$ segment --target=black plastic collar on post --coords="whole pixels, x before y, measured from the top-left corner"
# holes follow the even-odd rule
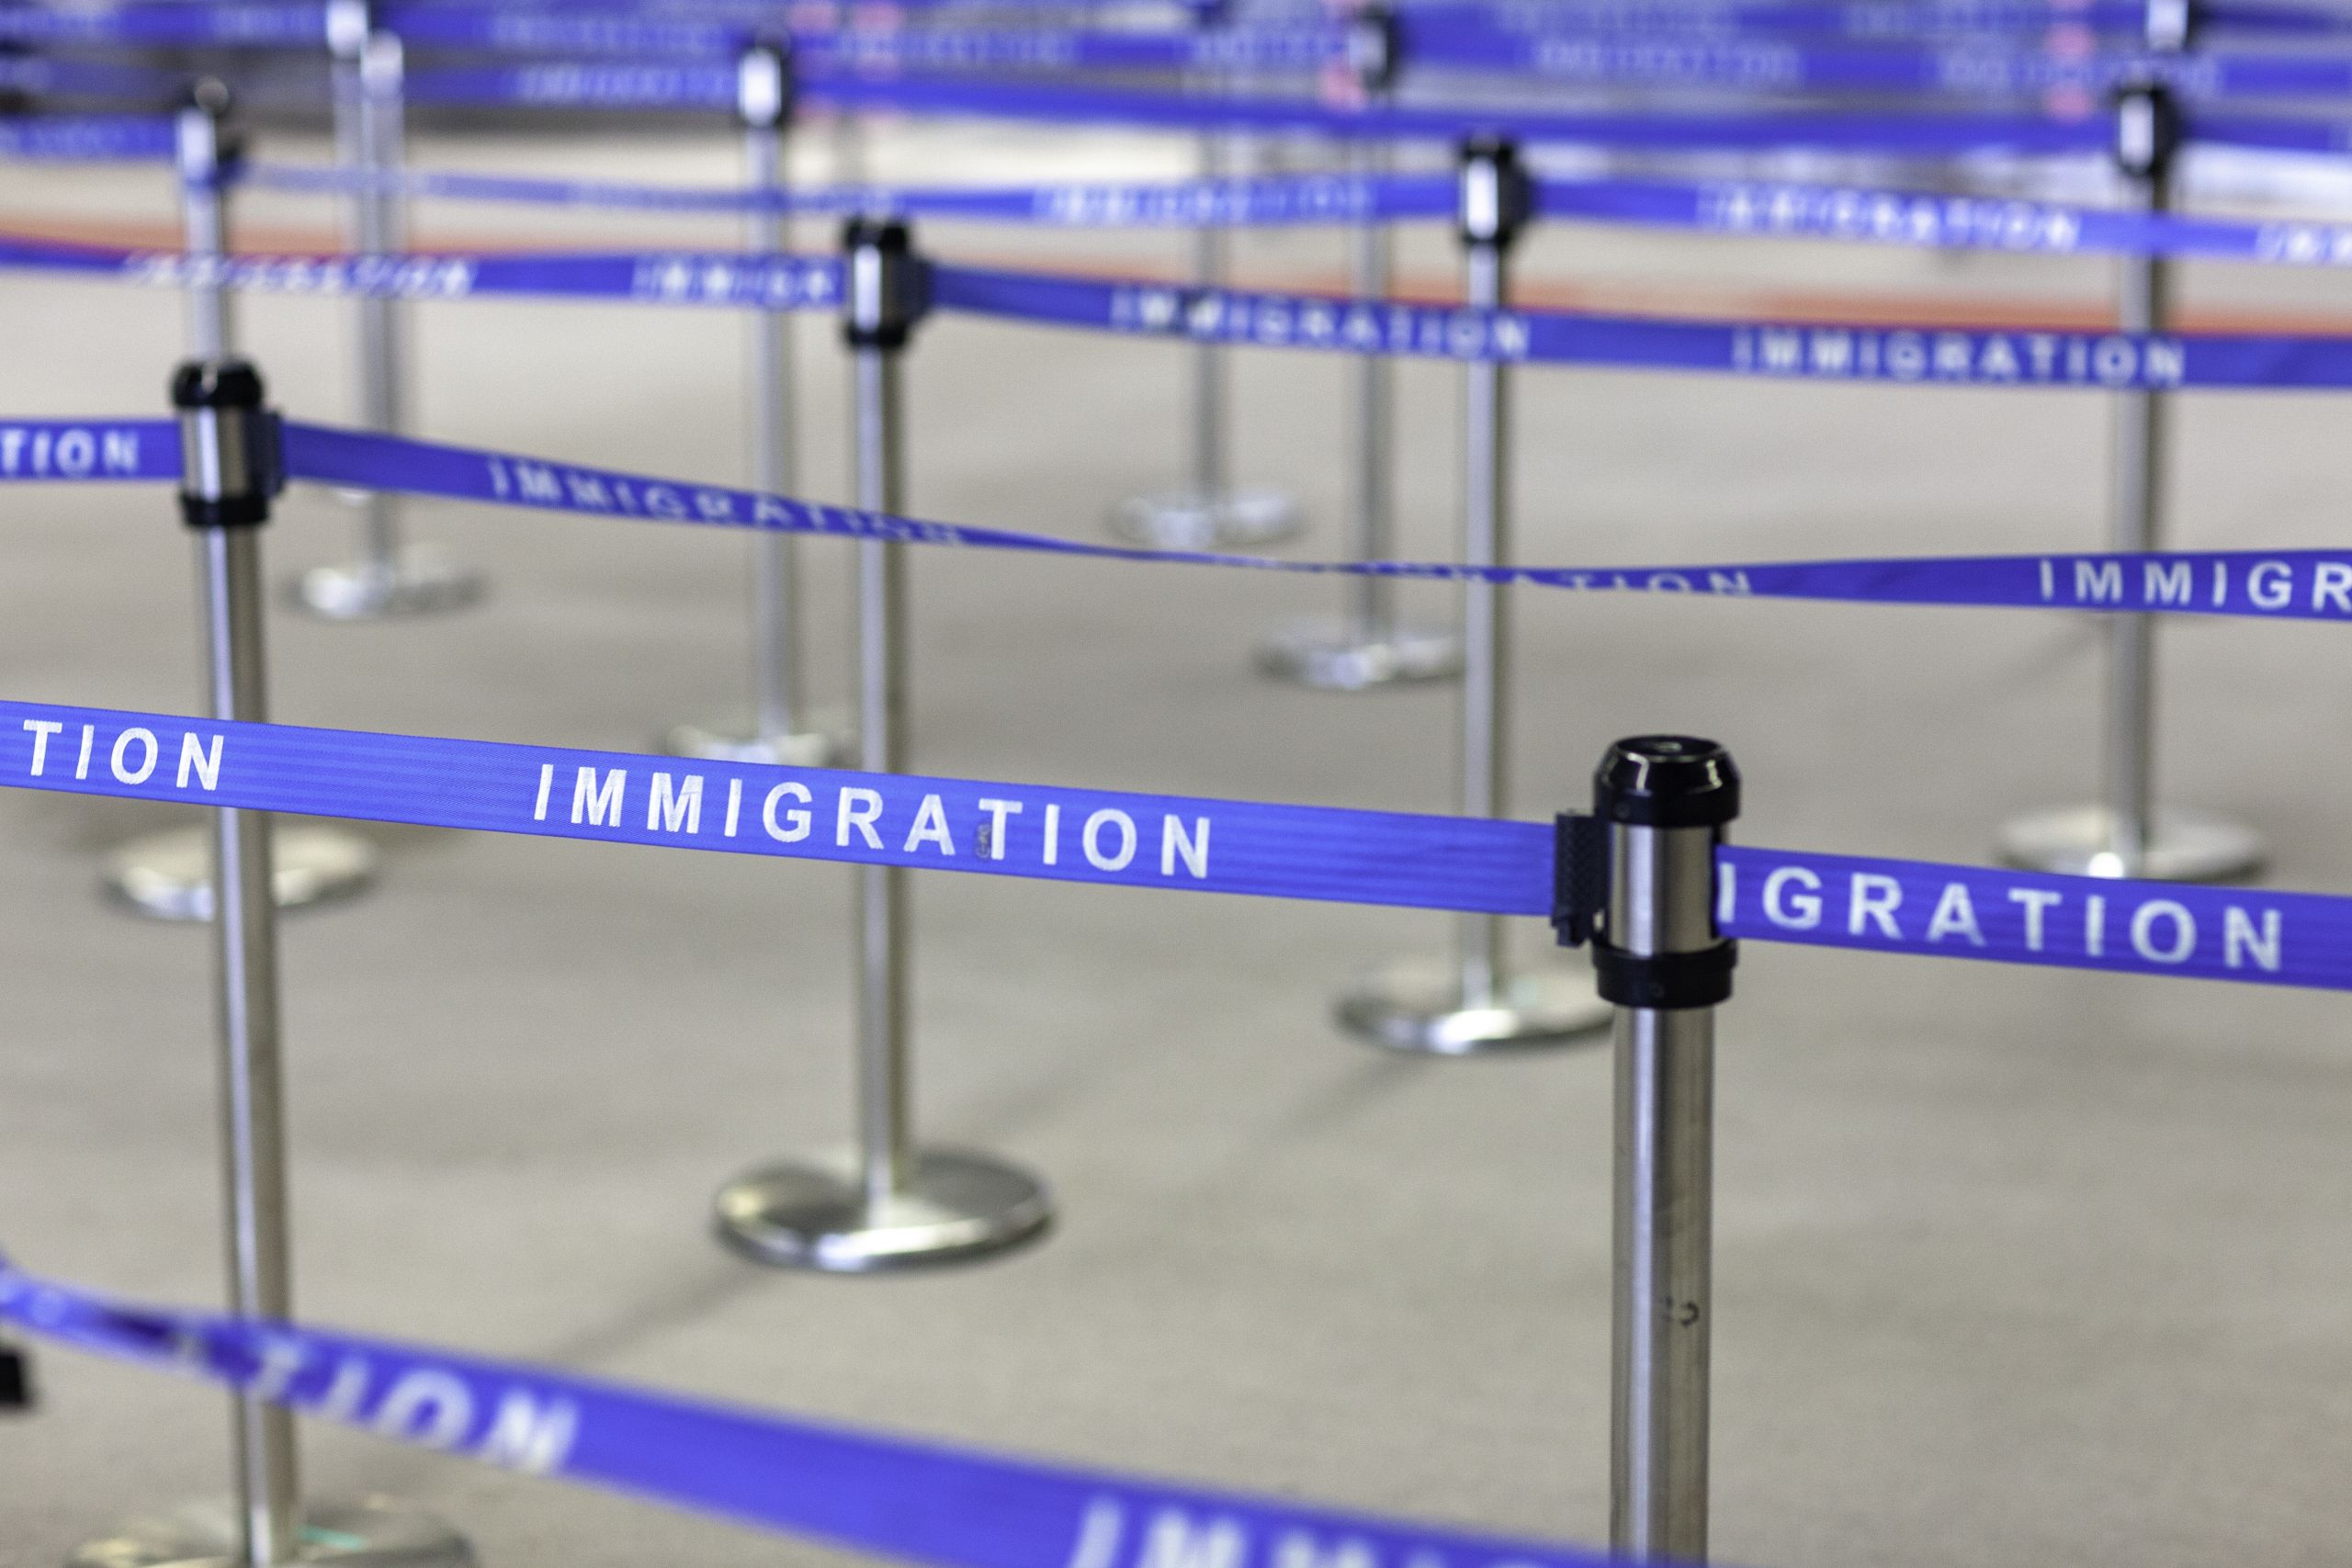
[[[737,118],[745,129],[764,130],[788,125],[794,115],[797,96],[791,51],[786,44],[768,41],[752,42],[738,59]]]
[[[843,226],[844,341],[853,349],[897,350],[907,344],[914,326],[929,310],[927,265],[913,252],[910,228],[904,220],[854,218]]]
[[[2185,137],[2184,119],[2173,92],[2162,84],[2145,83],[2124,86],[2114,96],[2116,136],[2112,154],[2120,172],[2132,178],[2161,183],[2167,180]]]
[[[175,372],[171,386],[172,402],[179,416],[183,468],[179,496],[184,521],[191,527],[220,528],[257,525],[269,518],[272,500],[284,485],[279,422],[266,407],[263,381],[253,365],[239,359],[185,362]]]
[[[1504,137],[1478,136],[1464,141],[1460,153],[1460,193],[1458,219],[1460,235],[1464,244],[1507,250],[1534,215],[1534,186],[1520,159],[1516,144]]]
[[[1346,39],[1346,60],[1358,88],[1369,96],[1385,93],[1394,85],[1402,67],[1402,34],[1397,17],[1388,5],[1378,3],[1364,6],[1351,16]]]
[[[21,1347],[6,1339],[0,1339],[0,1415],[19,1414],[32,1410],[35,1404],[29,1353]]]
[[[1686,737],[1655,736],[1624,739],[1612,746],[1595,775],[1594,812],[1559,818],[1553,924],[1565,946],[1592,942],[1600,995],[1619,1006],[1657,1010],[1712,1007],[1730,997],[1737,944],[1716,936],[1704,942],[1637,953],[1619,945],[1610,929],[1613,843],[1618,829],[1703,832],[1704,873],[1691,886],[1653,889],[1654,898],[1696,899],[1709,932],[1713,931],[1713,848],[1740,807],[1740,777],[1729,753],[1715,742]]]

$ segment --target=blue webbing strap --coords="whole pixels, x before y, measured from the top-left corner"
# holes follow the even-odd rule
[[[2352,991],[2352,897],[2044,874],[1971,866],[1727,846],[1720,853],[1717,920],[1723,934],[1735,938],[1954,958]]]
[[[0,701],[0,785],[467,829],[1102,884],[1502,914],[1546,914],[1551,907],[1551,829],[1544,824],[1288,806],[834,770],[726,763],[531,746],[186,718]]]
[[[0,10],[0,39],[65,44],[202,45],[269,48],[323,48],[326,42],[325,6],[317,3],[173,4],[152,1],[114,6],[12,6]]]
[[[1342,352],[1916,385],[2137,389],[2352,386],[2352,338],[2261,334],[2141,334],[2030,330],[1698,321],[1510,309],[1501,310],[1041,275],[935,264],[930,270],[933,302],[943,309],[1061,326],[1144,336]]]
[[[1340,809],[845,771],[716,762],[502,743],[192,719],[102,709],[0,701],[0,786],[467,829],[1079,882],[1518,916],[1550,916],[1555,887],[1555,829],[1541,823]],[[2352,897],[2041,874],[1938,863],[1725,846],[1719,858],[1717,923],[1726,936],[1893,953],[2352,990]]]
[[[1166,227],[1351,223],[1374,220],[1451,217],[1457,204],[1457,181],[1444,175],[1370,177],[1346,174],[1144,182],[1088,182],[1003,187],[836,186],[810,187],[685,187],[605,181],[413,171],[364,171],[332,166],[255,164],[239,170],[241,181],[266,188],[306,192],[388,191],[410,197],[687,212],[779,211],[806,214],[923,217],[1031,223],[1058,227]]]
[[[2078,152],[2106,147],[2113,133],[2104,116],[2068,119],[2022,114],[1835,113],[1813,111],[1549,114],[1464,107],[1335,108],[1315,100],[914,75],[814,73],[798,84],[807,101],[840,109],[1201,130],[1217,128],[1301,130],[1353,139],[1456,140],[1479,133],[1508,135],[1524,141],[1689,151],[1759,147],[1799,147],[1928,158],[1974,152]],[[737,81],[730,66],[577,62],[510,66],[462,66],[415,71],[407,78],[407,96],[418,103],[722,111],[734,106]]]
[[[310,192],[388,191],[412,197],[687,212],[774,211],[924,217],[1084,227],[1230,226],[1345,223],[1453,217],[1458,182],[1443,174],[1371,177],[1345,174],[1165,182],[1091,182],[1008,187],[684,187],[591,180],[262,164],[241,168],[239,178],[267,188]],[[2039,254],[2189,254],[2303,265],[2352,265],[2352,224],[2288,220],[2261,221],[2149,213],[2006,197],[1764,180],[1678,181],[1538,179],[1538,212],[1545,218],[1623,223],[1711,233],[1828,238],[1864,243]]]
[[[2001,608],[2198,615],[2262,619],[2352,620],[2352,548],[1904,558],[1645,567],[1473,566],[1444,562],[1300,560],[1216,552],[1151,550],[875,513],[732,489],[288,421],[282,427],[287,476],[335,486],[426,495],[598,517],[1056,555],[1078,558],[1216,567],[1306,575],[1351,575],[1432,581],[1485,581],[1577,592]],[[0,482],[169,481],[181,473],[176,426],[164,420],[0,420]]]
[[[41,116],[0,118],[0,157],[46,161],[144,161],[171,159],[175,149],[175,128],[170,118],[124,116]],[[0,19],[12,14],[0,9]],[[27,62],[26,66],[48,63]]]
[[[245,291],[325,296],[378,295],[413,299],[451,299],[485,297],[552,298],[626,300],[648,304],[806,310],[836,308],[840,300],[838,258],[729,252],[664,252],[595,254],[197,256],[181,252],[136,250],[0,234],[0,268],[69,271],[152,287],[224,286]]]
[[[1442,562],[1306,560],[1102,545],[1012,530],[958,525],[846,509],[742,491],[293,422],[282,425],[287,476],[336,486],[420,494],[591,516],[1046,554],[1082,558],[1437,581],[1487,581],[1576,592],[2122,613],[2159,613],[2252,618],[2352,622],[2352,548],[1894,558],[1813,561],[1600,567],[1474,566]],[[0,482],[171,480],[180,475],[176,428],[167,421],[0,421]]]
[[[1199,1562],[1236,1568],[1298,1568],[1310,1563],[1350,1563],[1363,1568],[1607,1568],[1604,1555],[1586,1548],[1379,1517],[1277,1498],[1174,1484],[1059,1463],[1046,1463],[649,1391],[563,1372],[286,1324],[129,1303],[28,1275],[0,1260],[0,1319],[83,1350],[262,1393],[302,1413],[436,1450],[936,1568],[1131,1568]]]

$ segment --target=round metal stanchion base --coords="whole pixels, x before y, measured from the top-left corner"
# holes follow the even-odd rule
[[[1050,1194],[1037,1179],[989,1157],[967,1152],[934,1150],[918,1155],[909,1188],[879,1208],[870,1208],[847,1160],[827,1166],[776,1166],[753,1172],[722,1189],[715,1204],[718,1233],[729,1247],[758,1262],[831,1272],[872,1272],[978,1259],[1033,1240],[1048,1228],[1052,1216]]]
[[[1447,1055],[1461,1055],[1561,1044],[1594,1036],[1610,1028],[1615,1009],[1600,997],[1590,973],[1558,971],[1519,976],[1506,983],[1497,995],[1474,1004],[1465,1002],[1457,976],[1436,965],[1405,964],[1373,975],[1343,994],[1334,1008],[1337,1020],[1344,1030],[1371,1043],[1398,1051]]]
[[[447,1525],[427,1514],[382,1498],[368,1498],[346,1504],[312,1504],[307,1510],[299,1556],[289,1561],[349,1568],[472,1568],[477,1561],[468,1542]],[[133,1521],[113,1534],[82,1545],[68,1559],[68,1568],[235,1568],[242,1560],[231,1506],[216,1501]]]
[[[481,597],[484,584],[479,572],[453,562],[429,547],[403,548],[390,564],[367,561],[312,569],[290,583],[288,597],[291,605],[326,620],[356,621],[445,613],[469,605]]]
[[[1302,511],[1292,498],[1276,491],[1249,487],[1210,498],[1194,490],[1135,497],[1119,504],[1110,517],[1111,533],[1127,543],[1152,548],[1179,550],[1261,547],[1286,539],[1299,532],[1303,523]]]
[[[2193,811],[2160,810],[2155,815],[2152,833],[2138,867],[2129,866],[2109,848],[2109,812],[2099,806],[2052,809],[2014,819],[2001,829],[1996,847],[2000,861],[2014,867],[2057,874],[2191,883],[2225,882],[2248,876],[2260,868],[2266,857],[2265,846],[2255,829],[2228,818]]]
[[[1303,621],[1281,626],[1257,651],[1256,663],[1261,672],[1272,678],[1320,690],[1356,692],[1391,685],[1449,680],[1460,674],[1463,656],[1461,641],[1452,634],[1408,626],[1396,626],[1385,636],[1364,637],[1351,625],[1336,621]]]
[[[106,856],[101,881],[107,893],[144,915],[165,920],[209,921],[214,913],[211,880],[212,845],[209,830],[200,827],[155,833],[126,842]],[[330,827],[279,824],[275,828],[273,841],[274,886],[277,907],[288,910],[356,895],[373,883],[379,864],[377,851],[367,839]]]
[[[732,729],[715,726],[682,725],[668,730],[661,741],[662,750],[671,755],[712,761],[820,768],[844,758],[849,749],[845,738],[828,728],[777,734],[755,734],[749,726]]]

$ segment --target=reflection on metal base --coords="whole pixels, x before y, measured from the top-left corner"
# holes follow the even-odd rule
[[[1302,525],[1301,508],[1287,495],[1269,489],[1247,488],[1209,498],[1193,490],[1132,498],[1114,508],[1109,523],[1114,535],[1132,544],[1158,549],[1200,549],[1267,545],[1295,536]]]
[[[828,728],[770,735],[753,733],[750,725],[727,729],[716,726],[681,725],[666,732],[660,745],[667,754],[712,761],[804,767],[825,767],[847,755],[845,738]]]
[[[1042,1182],[987,1156],[933,1149],[917,1156],[908,1188],[877,1210],[870,1209],[847,1161],[829,1167],[779,1166],[755,1171],[721,1190],[715,1207],[718,1234],[728,1245],[758,1262],[832,1272],[870,1272],[979,1258],[1032,1240],[1046,1230],[1052,1216],[1050,1196]]]
[[[2003,863],[2018,868],[2060,874],[2192,883],[2222,882],[2248,876],[2261,867],[2267,852],[2260,838],[2251,827],[2225,818],[2199,812],[2163,810],[2156,812],[2152,834],[2138,867],[2128,865],[2109,849],[2109,814],[2102,807],[2086,806],[2040,812],[2011,820],[2000,832],[1996,852]]]
[[[328,620],[353,621],[442,613],[468,606],[481,596],[484,583],[479,572],[453,562],[429,547],[417,547],[402,549],[390,562],[362,561],[348,565],[316,568],[304,573],[289,585],[288,601],[296,607]]]
[[[123,844],[108,854],[101,871],[105,890],[143,914],[166,920],[209,921],[214,911],[211,881],[212,840],[208,829],[196,827],[148,835]],[[280,824],[275,828],[273,840],[274,883],[277,907],[286,910],[356,895],[374,882],[379,859],[370,840],[334,828]]]
[[[1385,637],[1363,637],[1348,623],[1326,620],[1295,622],[1281,627],[1257,650],[1258,670],[1270,677],[1317,689],[1354,692],[1389,685],[1453,679],[1461,672],[1463,654],[1460,639],[1452,634],[1406,626],[1396,627]]]
[[[291,1562],[336,1565],[340,1568],[473,1568],[476,1560],[466,1540],[432,1516],[382,1498],[368,1498],[347,1504],[312,1504],[307,1510],[300,1555]],[[111,1536],[82,1545],[69,1558],[69,1568],[235,1568],[242,1560],[231,1506],[212,1502],[133,1521]]]
[[[1334,1011],[1340,1027],[1365,1040],[1398,1051],[1455,1055],[1555,1044],[1585,1037],[1605,1040],[1615,1009],[1600,998],[1590,973],[1554,971],[1515,977],[1480,1005],[1466,1005],[1459,980],[1451,971],[1435,965],[1406,964],[1374,974],[1342,995]]]

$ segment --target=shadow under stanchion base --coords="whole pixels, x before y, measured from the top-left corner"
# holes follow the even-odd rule
[[[1279,491],[1246,487],[1211,497],[1193,489],[1130,498],[1114,508],[1108,522],[1112,534],[1125,543],[1155,549],[1198,550],[1261,547],[1295,537],[1303,525],[1303,513],[1295,500]]]
[[[207,922],[213,918],[212,840],[209,828],[196,826],[148,835],[124,843],[107,854],[101,871],[101,884],[110,897],[151,919]],[[375,882],[380,862],[375,846],[363,837],[331,827],[277,824],[272,840],[275,901],[279,909],[293,909],[356,896]]]
[[[430,547],[405,547],[389,561],[366,561],[311,569],[288,585],[288,601],[292,606],[326,620],[355,621],[440,614],[461,609],[481,600],[485,589],[480,572],[454,562]]]
[[[1460,674],[1463,660],[1462,643],[1453,633],[1397,626],[1385,635],[1366,636],[1358,627],[1340,620],[1305,620],[1281,626],[1258,649],[1254,660],[1260,672],[1271,678],[1319,690],[1359,692],[1385,686],[1452,680]]]
[[[2046,810],[2013,819],[2001,829],[1996,850],[2001,863],[2022,869],[2057,874],[2189,883],[2229,882],[2253,875],[2265,863],[2267,847],[2252,827],[2213,814],[2169,809],[2157,811],[2139,865],[2131,865],[2113,851],[2108,810],[2096,805]]]
[[[1438,964],[1405,964],[1375,973],[1351,987],[1335,1004],[1335,1020],[1349,1032],[1370,1043],[1402,1052],[1457,1056],[1572,1043],[1606,1038],[1615,1010],[1599,996],[1593,975],[1582,970],[1550,971],[1513,977],[1489,998],[1465,998],[1459,979],[1449,968]]]
[[[346,1504],[313,1504],[307,1509],[300,1555],[287,1562],[335,1564],[339,1568],[472,1568],[477,1561],[469,1543],[447,1524],[425,1513],[383,1498],[368,1498]],[[132,1521],[116,1533],[84,1544],[68,1559],[68,1568],[238,1568],[242,1559],[232,1507],[217,1501]]]
[[[850,750],[846,738],[829,723],[814,728],[780,733],[759,733],[749,724],[732,728],[688,724],[673,728],[663,734],[659,745],[665,754],[708,761],[803,767],[822,767],[846,759]]]
[[[728,1246],[757,1262],[830,1272],[863,1273],[977,1260],[1035,1240],[1050,1226],[1053,1207],[1047,1188],[1027,1173],[989,1156],[960,1151],[931,1150],[915,1156],[908,1186],[886,1203],[871,1208],[848,1160],[831,1165],[781,1165],[755,1171],[722,1189],[715,1204],[718,1233]]]

